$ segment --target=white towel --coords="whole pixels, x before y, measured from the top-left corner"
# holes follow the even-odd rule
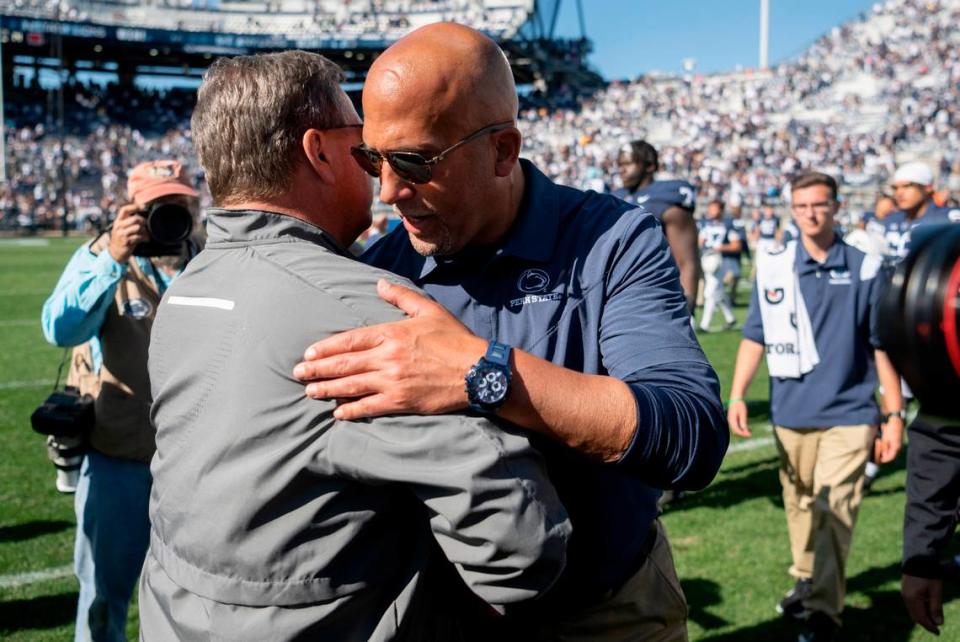
[[[798,378],[812,371],[820,361],[808,312],[800,288],[795,265],[797,241],[790,241],[784,248],[770,252],[757,253],[757,287],[765,342],[767,366],[770,376],[781,378]]]

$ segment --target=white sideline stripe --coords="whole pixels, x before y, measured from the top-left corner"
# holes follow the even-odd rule
[[[5,390],[48,386],[55,384],[54,380],[33,380],[31,381],[22,381],[0,382],[0,390]]]
[[[215,308],[229,311],[234,310],[235,302],[231,300],[207,297],[195,297],[171,296],[168,300],[168,304],[177,305],[203,307]]]
[[[771,424],[767,422],[762,424],[750,426],[754,437],[746,439],[739,439],[728,447],[727,453],[733,453],[750,451],[775,444],[774,438],[772,434],[773,428]]]
[[[72,564],[67,566],[56,567],[30,572],[0,576],[0,588],[15,588],[43,581],[68,577],[75,575]]]
[[[10,320],[0,320],[0,327],[22,326],[35,325],[39,325],[39,321],[36,319],[14,319]]]
[[[46,239],[0,239],[0,247],[7,247],[11,246],[20,247],[37,247],[48,246],[50,245],[50,241]]]
[[[748,451],[768,446],[774,444],[774,440],[772,436],[765,437],[756,437],[748,440],[735,443],[728,447],[727,453],[734,453]]]

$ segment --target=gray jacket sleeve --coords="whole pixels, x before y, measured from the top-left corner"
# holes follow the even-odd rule
[[[563,569],[571,528],[565,510],[547,476],[543,461],[523,434],[499,428],[485,419],[463,415],[433,417],[407,416],[383,417],[364,422],[340,422],[332,428],[329,445],[324,454],[330,466],[346,476],[371,483],[406,483],[428,508],[434,538],[467,585],[477,595],[491,605],[504,605],[533,598],[550,587]]]

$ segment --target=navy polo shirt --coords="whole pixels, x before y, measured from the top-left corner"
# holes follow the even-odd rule
[[[878,384],[873,351],[880,346],[877,330],[878,303],[887,282],[885,271],[876,269],[877,262],[871,259],[864,267],[865,253],[845,243],[838,234],[823,264],[817,263],[798,240],[795,263],[802,295],[809,315],[820,362],[812,371],[797,379],[770,377],[771,420],[775,425],[790,428],[825,428],[843,425],[876,424],[880,418],[874,394]],[[755,281],[743,337],[764,345],[764,333]]]
[[[479,336],[503,342],[564,367],[584,373],[613,376],[627,383],[636,397],[638,426],[633,442],[619,463],[603,464],[551,440],[530,433],[546,459],[550,475],[574,525],[565,574],[551,592],[551,602],[583,604],[631,577],[643,559],[645,542],[657,513],[658,487],[700,488],[709,483],[717,472],[728,442],[717,377],[694,337],[674,261],[657,220],[648,213],[610,195],[584,192],[552,183],[528,161],[521,161],[527,184],[519,215],[505,238],[493,246],[469,248],[452,257],[422,257],[413,250],[403,226],[392,232],[362,257],[365,262],[408,277],[446,307]]]

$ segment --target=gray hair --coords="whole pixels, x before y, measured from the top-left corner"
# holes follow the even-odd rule
[[[341,68],[322,56],[302,51],[301,50],[218,59],[205,73],[191,121],[194,144],[214,201],[218,206],[246,200],[274,197],[289,189],[294,171],[301,160],[299,153],[303,134],[310,128],[322,129],[345,124],[348,102],[339,84],[343,79]]]

